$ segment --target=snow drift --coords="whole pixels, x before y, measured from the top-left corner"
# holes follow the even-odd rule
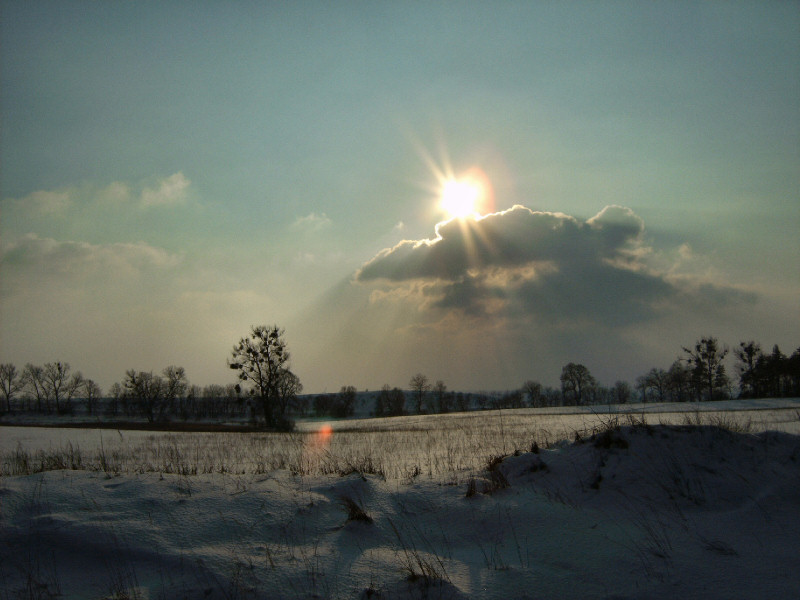
[[[299,477],[282,470],[259,476],[223,474],[190,476],[150,474],[111,476],[96,472],[56,471],[23,477],[4,477],[0,483],[0,577],[4,597],[143,598],[705,598],[799,597],[800,589],[800,437],[776,432],[749,434],[708,426],[652,426],[631,419],[626,427],[612,421],[594,435],[490,461],[485,472],[463,485],[452,478],[396,480],[355,472],[345,476]]]

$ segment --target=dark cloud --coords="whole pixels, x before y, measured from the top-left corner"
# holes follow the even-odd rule
[[[383,279],[394,281],[427,278],[455,280],[465,275],[468,270],[492,267],[514,267],[538,260],[549,260],[559,256],[574,254],[583,250],[569,243],[577,238],[582,227],[575,219],[559,213],[533,212],[520,205],[507,211],[492,214],[478,220],[453,220],[437,225],[435,240],[404,241],[393,248],[384,250],[361,268],[357,275],[357,280],[364,281]]]
[[[329,385],[332,380],[343,384],[368,379],[368,386],[407,385],[409,376],[420,371],[457,389],[504,389],[532,378],[557,387],[560,369],[569,362],[583,363],[606,386],[618,379],[631,381],[654,366],[668,368],[684,346],[709,331],[728,343],[763,335],[752,324],[767,322],[763,296],[723,283],[708,257],[693,253],[683,242],[660,246],[640,218],[629,209],[611,205],[586,221],[563,214],[536,212],[520,206],[478,220],[452,221],[438,225],[434,240],[406,241],[379,253],[356,273],[356,284],[347,278],[288,330],[304,341],[295,348],[298,372]]]
[[[467,314],[481,314],[490,311],[488,307],[490,302],[505,299],[507,295],[502,288],[488,284],[485,277],[467,275],[455,282],[444,286],[437,295],[438,299],[434,302],[433,307],[448,309],[453,308],[464,310]]]
[[[608,326],[628,325],[652,318],[666,307],[702,296],[702,303],[722,304],[744,300],[741,294],[709,283],[689,285],[649,266],[648,257],[653,251],[645,244],[643,220],[627,208],[610,205],[585,222],[561,213],[538,212],[516,205],[512,209],[475,220],[452,220],[438,225],[434,240],[406,241],[381,252],[357,272],[356,281],[395,287],[414,281],[428,281],[419,303],[429,310],[459,310],[469,315],[498,315],[536,318],[552,322],[576,320]]]

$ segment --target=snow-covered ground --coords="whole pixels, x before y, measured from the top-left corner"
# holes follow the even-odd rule
[[[800,587],[800,437],[790,434],[800,420],[796,403],[760,405],[761,410],[681,414],[664,408],[625,415],[550,414],[529,410],[341,423],[315,432],[278,438],[257,434],[163,434],[105,431],[99,456],[96,439],[73,429],[56,442],[30,428],[0,428],[4,472],[21,467],[18,461],[79,452],[82,470],[65,469],[0,478],[0,598],[754,598],[798,598]],[[274,469],[270,453],[282,454],[284,469]],[[532,442],[548,441],[552,447],[531,453]],[[490,458],[518,451],[501,461]]]

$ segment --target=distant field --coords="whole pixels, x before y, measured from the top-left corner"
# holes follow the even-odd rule
[[[800,399],[780,399],[693,404],[660,404],[504,410],[357,420],[299,422],[296,433],[155,432],[108,429],[74,429],[0,426],[0,474],[11,475],[58,469],[73,469],[119,473],[177,473],[187,475],[207,473],[258,474],[282,468],[301,475],[359,472],[380,474],[388,479],[447,476],[460,483],[485,467],[492,457],[529,449],[535,443],[544,448],[559,441],[587,435],[615,418],[624,423],[633,420],[657,424],[721,424],[728,428],[754,433],[771,429],[800,435]]]

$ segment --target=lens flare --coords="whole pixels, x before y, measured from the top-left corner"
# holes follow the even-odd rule
[[[333,430],[330,424],[324,424],[319,430],[316,434],[315,438],[316,445],[321,446],[327,446],[329,443],[333,433]]]

